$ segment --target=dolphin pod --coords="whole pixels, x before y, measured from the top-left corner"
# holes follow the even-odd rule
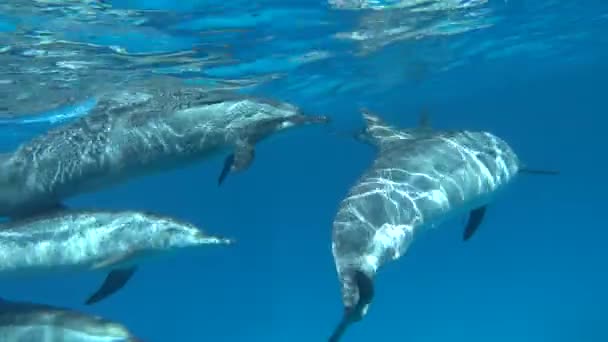
[[[378,116],[364,109],[362,113],[365,124],[364,129],[356,134],[357,139],[374,147],[377,154],[372,164],[360,177],[340,204],[333,223],[332,251],[341,288],[344,310],[342,318],[329,339],[330,342],[338,342],[350,325],[363,319],[366,315],[376,293],[374,282],[377,271],[388,262],[397,260],[405,254],[417,235],[463,213],[470,215],[463,233],[463,240],[469,240],[477,231],[483,220],[488,205],[520,173],[557,174],[557,171],[535,170],[525,168],[515,153],[505,141],[488,132],[460,130],[443,131],[431,129],[428,117],[421,117],[419,126],[408,129],[399,129],[386,123]]]
[[[15,151],[0,154],[0,215],[9,218],[9,222],[0,225],[0,278],[21,275],[42,276],[49,273],[103,271],[106,279],[84,302],[88,305],[95,304],[118,292],[128,283],[140,265],[158,256],[173,254],[180,250],[211,245],[233,245],[234,239],[207,234],[192,224],[168,216],[132,210],[71,209],[62,203],[70,197],[118,185],[136,177],[158,173],[204,160],[219,154],[225,156],[216,184],[223,185],[228,175],[248,169],[254,159],[256,145],[272,135],[292,127],[330,123],[329,116],[306,115],[293,104],[198,88],[157,89],[149,88],[130,88],[102,94],[89,114],[51,130],[20,145]],[[553,175],[559,172],[526,168],[507,143],[489,132],[458,130],[437,130],[431,127],[428,116],[421,117],[417,128],[397,129],[367,110],[363,110],[364,128],[353,136],[376,149],[376,158],[343,199],[334,218],[331,249],[342,294],[343,313],[328,342],[340,342],[349,326],[365,318],[374,298],[376,273],[382,266],[403,256],[418,234],[464,213],[469,217],[462,234],[463,241],[471,239],[481,226],[488,204],[521,173]],[[17,338],[25,333],[52,334],[74,342],[112,341],[141,342],[122,325],[69,310],[24,302],[12,302],[0,299],[0,334]]]

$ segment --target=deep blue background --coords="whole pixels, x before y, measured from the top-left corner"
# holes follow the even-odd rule
[[[334,118],[336,129],[346,131],[360,126],[358,107],[364,104],[393,124],[403,127],[415,125],[422,107],[430,109],[432,125],[437,128],[489,130],[507,140],[530,167],[561,170],[559,177],[522,176],[492,206],[479,232],[467,243],[461,242],[462,221],[456,220],[418,237],[407,256],[383,268],[377,278],[377,296],[366,320],[348,330],[344,342],[383,341],[506,341],[596,342],[608,340],[605,309],[608,302],[606,270],[605,173],[606,86],[607,65],[601,62],[606,51],[598,49],[588,63],[574,64],[546,63],[523,57],[517,60],[477,64],[444,73],[424,85],[395,87],[381,96],[354,99],[343,96],[318,104],[309,97],[294,93],[284,97],[311,112],[323,112]],[[91,308],[81,304],[103,279],[103,274],[59,276],[48,279],[3,279],[0,285],[1,296],[72,307],[124,322],[146,342],[179,341],[256,341],[305,342],[326,340],[341,314],[340,294],[330,249],[331,223],[339,202],[374,157],[370,147],[331,133],[326,127],[307,127],[284,133],[258,145],[255,161],[247,172],[231,176],[221,189],[215,183],[223,161],[220,157],[188,168],[133,181],[113,189],[68,200],[72,207],[128,208],[152,210],[192,221],[208,231],[237,238],[239,244],[183,253],[143,266],[122,292]],[[265,95],[279,94],[282,89],[266,87]]]

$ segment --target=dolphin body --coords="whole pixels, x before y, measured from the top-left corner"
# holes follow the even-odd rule
[[[407,252],[416,235],[449,219],[468,213],[469,217],[463,235],[464,240],[471,238],[482,222],[487,206],[502,189],[513,181],[518,173],[556,174],[556,171],[533,170],[525,168],[509,145],[498,137],[488,132],[459,130],[449,131],[437,131],[430,128],[428,117],[422,117],[419,126],[411,129],[399,129],[386,124],[381,118],[363,109],[365,127],[356,138],[376,147],[377,155],[372,165],[365,171],[340,205],[333,223],[332,252],[341,287],[344,316],[330,337],[329,342],[338,342],[350,325],[361,320],[366,314],[375,294],[374,279],[379,268],[391,261],[395,261]]]
[[[51,273],[68,273],[104,270],[108,273],[101,287],[87,299],[86,304],[94,304],[117,292],[130,280],[141,262],[147,261],[155,256],[168,255],[187,248],[202,247],[208,245],[231,245],[234,241],[230,239],[206,234],[190,223],[182,222],[170,217],[138,211],[64,210],[15,221],[10,221],[0,226],[0,276],[39,276]]]
[[[309,124],[324,124],[330,122],[327,116],[307,116],[291,104],[224,92],[190,88],[151,90],[147,88],[129,88],[128,90],[105,93],[88,115],[53,129],[22,144],[14,152],[0,154],[0,216],[16,219],[67,208],[62,203],[66,198],[116,185],[133,178],[169,170],[203,160],[220,153],[228,153],[218,180],[220,185],[229,173],[246,170],[253,162],[256,143],[287,128]]]
[[[68,309],[42,304],[19,301],[11,301],[0,298],[0,339],[4,342],[37,342],[41,341],[56,342],[141,342],[141,340],[134,336],[124,325],[96,316]]]

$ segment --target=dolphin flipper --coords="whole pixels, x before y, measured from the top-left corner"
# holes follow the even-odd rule
[[[218,185],[221,185],[229,173],[234,162],[234,154],[230,154],[225,158],[223,168],[218,179]]]
[[[247,142],[241,142],[237,144],[234,152],[226,157],[224,163],[223,168],[218,179],[218,185],[222,184],[228,175],[228,174],[232,172],[236,172],[246,170],[250,166],[254,159],[255,155],[255,149],[254,145]]]
[[[487,206],[483,206],[478,208],[471,211],[469,215],[469,219],[464,231],[463,236],[463,240],[466,241],[472,237],[479,227],[482,222],[486,212]]]
[[[86,304],[89,305],[96,303],[106,298],[115,293],[125,286],[126,284],[131,278],[137,269],[137,266],[133,266],[126,268],[120,269],[116,269],[109,272],[100,288],[93,294],[87,299]]]

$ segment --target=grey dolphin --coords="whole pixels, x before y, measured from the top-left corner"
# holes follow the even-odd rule
[[[51,273],[74,272],[86,272],[96,270],[104,270],[108,272],[104,282],[98,290],[90,296],[86,303],[91,304],[98,302],[120,290],[131,278],[140,263],[146,261],[155,256],[171,254],[179,250],[210,245],[231,245],[234,241],[230,239],[206,234],[192,224],[157,214],[137,211],[75,210],[65,210],[8,222],[0,226],[0,276],[38,276]]]
[[[101,317],[69,309],[43,304],[20,301],[12,301],[0,298],[0,335],[3,342],[36,342],[40,341],[61,342],[142,342],[122,324],[105,319]]]
[[[0,155],[0,216],[15,218],[25,217],[63,208],[62,201],[66,198],[112,186],[133,178],[183,166],[205,159],[219,153],[229,153],[218,181],[221,184],[229,173],[247,169],[253,161],[256,143],[287,128],[308,124],[324,124],[329,122],[328,116],[305,116],[298,108],[290,104],[224,92],[185,88],[171,91],[165,89],[152,91],[144,87],[104,94],[99,100],[96,107],[87,115],[69,123],[53,129],[21,145],[13,152]]]
[[[468,213],[469,219],[462,237],[467,241],[475,232],[481,223],[487,206],[502,189],[513,181],[516,175],[523,172],[557,174],[553,171],[533,170],[525,168],[509,145],[498,137],[488,132],[460,130],[442,131],[432,129],[427,118],[422,118],[419,126],[411,129],[398,129],[387,124],[377,116],[364,109],[365,128],[357,134],[357,138],[375,147],[377,155],[373,163],[363,174],[341,202],[333,223],[332,252],[341,288],[344,311],[343,318],[330,337],[329,342],[337,342],[352,323],[360,321],[366,314],[375,294],[374,279],[379,268],[387,263],[398,259],[407,252],[416,235],[451,218]]]

